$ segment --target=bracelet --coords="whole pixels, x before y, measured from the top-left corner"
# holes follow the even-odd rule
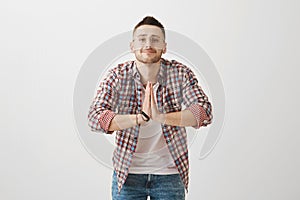
[[[142,115],[142,119],[147,122],[151,119],[150,118],[144,111],[141,112]],[[143,115],[146,119],[146,121],[143,117]]]

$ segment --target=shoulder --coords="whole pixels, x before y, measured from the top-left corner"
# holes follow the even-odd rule
[[[127,62],[116,64],[118,65],[110,69],[109,70],[109,74],[112,74],[117,77],[122,77],[128,74],[129,73],[131,73],[133,67],[133,63],[135,62],[131,61],[127,61]]]
[[[178,61],[174,60],[172,60],[162,59],[162,61],[166,68],[168,72],[173,73],[182,73],[184,74],[192,72],[192,71],[189,67],[182,63]]]

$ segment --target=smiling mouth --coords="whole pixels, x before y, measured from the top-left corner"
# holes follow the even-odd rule
[[[152,49],[145,49],[147,50],[142,50],[142,53],[156,53],[156,50]]]

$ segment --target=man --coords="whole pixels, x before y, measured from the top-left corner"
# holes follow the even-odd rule
[[[189,68],[174,60],[169,61],[160,57],[166,52],[165,31],[163,25],[154,18],[148,16],[136,25],[133,31],[133,39],[130,45],[131,50],[135,55],[136,60],[123,63],[112,69],[101,83],[89,111],[89,125],[93,131],[99,131],[111,134],[116,130],[116,147],[113,154],[113,163],[114,169],[112,185],[112,196],[114,200],[125,199],[146,199],[148,195],[152,199],[164,199],[181,200],[185,199],[185,192],[188,188],[189,174],[189,167],[187,137],[185,127],[190,126],[197,128],[210,124],[212,119],[212,109],[207,97],[199,85],[195,75]]]

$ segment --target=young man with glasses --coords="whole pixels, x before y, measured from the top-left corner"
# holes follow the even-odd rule
[[[152,199],[161,199],[184,200],[189,180],[189,166],[187,136],[185,127],[190,126],[197,128],[210,124],[212,120],[212,107],[207,97],[199,85],[196,77],[190,68],[174,60],[169,61],[162,58],[162,54],[166,53],[165,31],[163,25],[154,18],[148,16],[136,25],[133,31],[133,39],[130,45],[131,50],[135,55],[136,60],[123,63],[112,69],[101,83],[89,111],[89,125],[93,130],[111,134],[116,130],[116,147],[113,154],[113,164],[114,168],[112,186],[112,194],[113,200],[133,200],[146,199],[148,195]]]

